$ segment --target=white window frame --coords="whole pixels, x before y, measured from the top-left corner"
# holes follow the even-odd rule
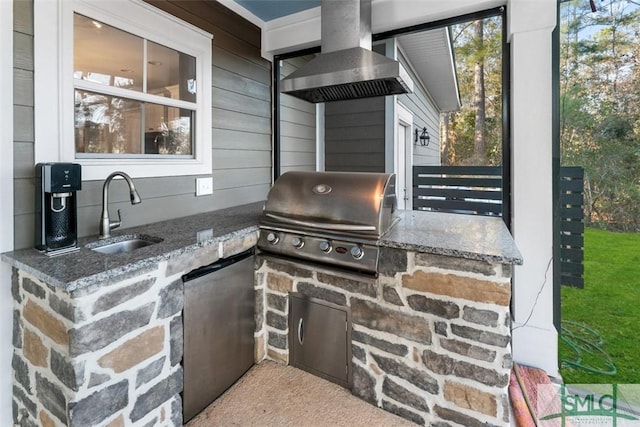
[[[82,165],[83,180],[105,179],[113,170],[122,170],[134,177],[146,177],[212,174],[211,65],[212,35],[177,18],[139,0],[34,0],[34,78],[35,162],[74,162]],[[193,158],[76,158],[74,134],[73,24],[73,16],[75,12],[192,56],[196,58],[196,82],[197,86],[194,154]]]

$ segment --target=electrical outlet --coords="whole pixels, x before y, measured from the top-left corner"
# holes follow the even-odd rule
[[[207,177],[203,178],[196,178],[196,196],[211,195],[213,192],[213,177]]]

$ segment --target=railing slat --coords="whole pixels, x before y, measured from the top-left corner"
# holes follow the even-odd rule
[[[584,272],[584,266],[582,262],[583,261],[579,262],[563,262],[561,263],[562,267],[562,273],[565,274],[569,275],[573,275],[573,274],[582,276]]]
[[[415,197],[440,197],[457,199],[459,198],[480,199],[495,200],[501,203],[502,195],[502,191],[498,190],[462,190],[447,188],[420,187],[415,189],[414,194]]]
[[[502,182],[502,178],[480,177],[446,177],[420,176],[419,174],[418,178],[414,178],[414,185],[421,186],[431,185],[434,186],[441,186],[476,187],[501,188]]]

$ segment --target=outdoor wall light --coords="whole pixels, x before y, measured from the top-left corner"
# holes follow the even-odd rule
[[[417,144],[419,140],[421,146],[428,146],[430,141],[430,136],[427,131],[427,127],[423,127],[422,131],[420,131],[417,127],[415,130],[415,137],[414,142]]]

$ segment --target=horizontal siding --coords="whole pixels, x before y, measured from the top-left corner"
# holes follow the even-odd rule
[[[266,101],[270,101],[271,97],[270,86],[270,82],[257,82],[240,74],[214,66],[213,68],[212,81],[213,88],[220,88],[227,91],[242,94],[254,98]],[[214,105],[218,104],[217,100],[213,99]]]
[[[216,105],[222,106],[227,110],[253,116],[257,116],[261,118],[268,118],[270,114],[271,105],[269,100],[259,99],[243,94],[229,91],[217,88],[213,88],[212,93],[212,98],[216,100]]]
[[[34,89],[33,70],[14,69],[13,77],[14,87],[14,105],[33,106],[34,104]]]
[[[214,45],[212,53],[213,61],[216,67],[222,69],[232,71],[241,76],[257,82],[270,82],[271,76],[271,70],[270,63],[264,62],[257,63],[244,57],[238,56],[237,53]]]
[[[14,68],[25,70],[33,70],[33,64],[34,60],[33,53],[33,37],[31,34],[27,34],[14,31]]]
[[[400,95],[397,100],[404,105],[413,115],[414,127],[412,133],[417,128],[421,132],[425,126],[430,137],[429,145],[425,146],[413,144],[413,165],[418,166],[441,165],[440,152],[440,124],[439,119],[440,115],[434,103],[416,75],[401,51],[399,55],[399,60],[408,71],[414,82],[414,93],[410,94]],[[414,132],[411,137],[414,138]]]
[[[14,120],[13,124],[14,128],[14,142],[34,142],[34,110],[33,106],[14,105]]]
[[[268,62],[261,57],[260,50],[260,32],[258,28],[218,3],[210,1],[153,0],[144,0],[149,3],[202,29],[214,35],[213,43],[214,47],[221,46],[230,51],[236,52],[238,56],[245,58],[257,64],[262,64],[265,68],[269,68]]]
[[[34,149],[33,142],[14,142],[14,179],[25,179],[32,180],[34,175]]]
[[[316,149],[315,142],[305,139],[289,137],[282,137],[281,140],[281,147],[283,151],[302,152],[315,153]]]
[[[288,122],[281,121],[280,127],[280,131],[281,137],[290,138],[307,141],[315,145],[315,127],[293,122],[286,121]]]
[[[239,168],[262,167],[271,167],[271,162],[270,157],[265,156],[264,152],[240,150],[213,149],[214,157],[213,161],[214,165],[214,169],[230,169]]]
[[[328,143],[335,143],[336,146],[342,146],[344,142],[357,145],[358,141],[368,140],[367,149],[368,150],[384,151],[384,132],[385,128],[384,123],[378,125],[364,126],[340,127],[325,128],[325,137]]]
[[[250,186],[254,186],[268,184],[271,179],[271,168],[269,164],[269,167],[263,167],[241,168],[218,170],[214,171],[213,175],[214,187],[216,190],[240,188]]]
[[[384,148],[377,145],[379,141],[378,139],[367,139],[363,138],[361,139],[355,140],[337,144],[337,143],[333,145],[330,154],[349,154],[347,153],[356,154],[361,153],[365,154],[378,153],[384,155]]]
[[[280,96],[279,114],[280,118],[279,129],[280,163],[280,174],[289,171],[316,171],[316,108],[315,104],[284,94]],[[313,58],[313,56],[303,56],[305,57],[291,58],[283,61],[280,70],[280,78],[285,77]]]
[[[316,171],[315,165],[311,166],[312,165],[303,166],[295,165],[293,166],[285,167],[281,168],[281,173],[284,173],[290,171],[308,171],[312,172]]]
[[[13,29],[15,32],[29,35],[33,35],[33,11],[32,2],[28,0],[20,0],[16,1],[13,1],[13,15],[14,13],[13,22]]]
[[[296,167],[298,168],[315,163],[315,152],[292,152],[290,151],[281,153],[281,160],[283,164],[286,164],[292,167]]]
[[[16,232],[14,235],[14,245],[16,249],[31,247],[34,245],[35,234],[34,229],[34,215],[30,213],[26,215],[22,215],[16,214],[14,217],[14,229]]]
[[[248,115],[245,113],[225,109],[223,105],[219,107],[214,107],[212,114],[212,123],[214,128],[233,130],[255,133],[270,133],[271,119],[268,117],[254,116]]]
[[[383,97],[334,102],[326,104],[325,109],[325,167],[327,171],[384,172],[385,168],[385,102]]]
[[[316,118],[315,109],[308,108],[305,110],[301,110],[296,107],[291,107],[285,106],[281,104],[280,109],[280,119],[282,123],[295,123],[300,125],[304,125],[311,128],[315,128],[316,122]]]
[[[271,63],[260,56],[260,29],[215,1],[148,1],[148,2],[212,34],[212,141],[214,194],[195,198],[195,176],[160,177],[135,179],[135,183],[142,198],[142,204],[133,206],[129,202],[127,189],[121,181],[115,180],[110,187],[110,213],[115,216],[118,208],[122,209],[123,228],[131,227],[261,200],[265,198],[271,183]],[[33,2],[29,0],[14,1],[14,69],[14,85],[15,97],[14,116],[15,140],[14,144],[15,208],[15,248],[32,247],[34,234],[33,131],[33,25],[32,18]],[[102,181],[85,181],[78,195],[78,226],[80,236],[97,235],[101,207]]]
[[[271,137],[270,133],[250,133],[243,130],[239,130],[214,128],[212,134],[213,144],[213,148],[220,148],[254,151],[271,151]]]
[[[34,238],[34,145],[34,120],[33,77],[33,12],[32,1],[14,1],[13,32],[14,43],[13,52],[13,83],[14,87],[13,108],[13,129],[14,133],[13,144],[14,168],[14,247],[18,249],[33,246]]]

